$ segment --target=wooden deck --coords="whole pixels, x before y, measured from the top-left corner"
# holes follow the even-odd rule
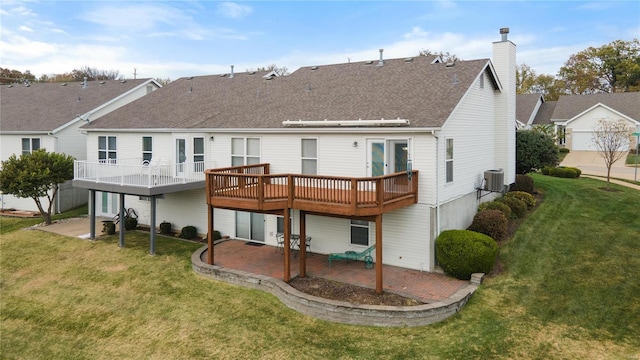
[[[418,171],[412,171],[411,176],[404,172],[377,177],[357,178],[294,174],[269,174],[269,164],[254,165],[205,170],[208,204],[214,207],[265,213],[278,212],[286,208],[303,210],[312,213],[340,216],[374,216],[417,203]]]

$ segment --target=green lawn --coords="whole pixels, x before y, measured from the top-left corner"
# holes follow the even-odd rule
[[[604,182],[592,179],[569,179],[535,176],[536,186],[546,193],[544,203],[523,222],[515,237],[502,248],[500,257],[506,269],[502,275],[488,279],[459,314],[441,323],[417,328],[377,328],[335,324],[307,317],[289,309],[272,295],[205,279],[193,273],[190,266],[190,254],[201,245],[159,236],[156,257],[148,256],[148,234],[136,233],[127,236],[127,248],[118,248],[116,235],[95,242],[53,235],[36,230],[5,232],[0,239],[0,359],[203,359],[416,359],[485,359],[490,358],[519,359],[631,359],[640,357],[640,215],[640,192],[611,184],[618,192],[601,191]]]

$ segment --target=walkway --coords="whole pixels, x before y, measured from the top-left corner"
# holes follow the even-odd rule
[[[582,172],[582,176],[590,177],[606,181],[607,171],[603,158],[598,152],[592,151],[572,151],[566,155],[560,165],[563,166],[579,168]],[[628,182],[617,180],[618,179],[635,180],[640,181],[640,169],[636,170],[634,166],[626,166],[625,161],[626,157],[624,157],[612,165],[611,172],[611,182],[620,185],[640,190],[640,185],[636,185]]]

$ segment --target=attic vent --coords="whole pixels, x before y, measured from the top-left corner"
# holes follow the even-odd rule
[[[67,83],[62,83],[64,84],[60,84],[60,86],[67,86]]]
[[[456,64],[453,62],[447,62],[446,65],[446,67],[452,67]]]
[[[410,58],[406,58],[405,57],[404,62],[411,62],[415,59],[412,57],[408,57]]]
[[[504,188],[504,173],[503,169],[499,169],[495,170],[488,170],[484,172],[485,185],[484,188],[485,191],[502,192]]]
[[[309,69],[313,70],[317,70],[318,68],[318,66],[314,66]]]
[[[365,64],[365,65],[369,65],[373,64],[373,62],[371,59],[370,61],[366,61]]]

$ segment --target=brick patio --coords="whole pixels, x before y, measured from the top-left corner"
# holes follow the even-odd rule
[[[383,265],[383,286],[384,290],[420,300],[426,303],[431,303],[448,299],[459,290],[469,285],[469,281],[463,281],[440,274],[411,270],[393,266]],[[215,265],[223,267],[271,277],[279,280],[283,279],[284,265],[284,256],[281,249],[270,246],[251,246],[246,242],[238,240],[228,240],[215,245]],[[366,270],[362,261],[333,261],[330,269],[328,262],[328,256],[314,253],[307,253],[307,276],[324,278],[375,289],[375,269]],[[292,251],[291,272],[292,278],[298,275],[299,263],[299,258],[293,256]]]

